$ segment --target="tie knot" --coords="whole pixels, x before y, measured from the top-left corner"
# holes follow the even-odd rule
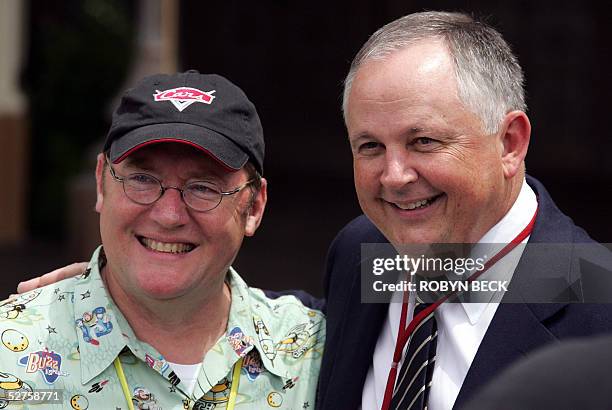
[[[419,302],[417,301],[414,308],[414,312],[413,317],[415,316],[432,305],[430,303]]]

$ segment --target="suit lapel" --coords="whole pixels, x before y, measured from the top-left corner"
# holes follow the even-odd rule
[[[526,247],[513,276],[509,293],[504,297],[504,301],[497,310],[466,376],[453,408],[458,409],[477,391],[511,364],[521,359],[529,352],[558,340],[546,327],[546,320],[565,308],[566,303],[525,303],[537,300],[542,284],[539,280],[539,276],[549,279],[554,278],[564,283],[570,283],[571,259],[570,252],[564,252],[561,247],[550,247],[546,253],[534,248]],[[559,211],[546,191],[538,181],[528,177],[527,180],[538,196],[539,211],[534,228],[529,240],[529,244],[553,242],[569,244],[573,242],[571,221]]]

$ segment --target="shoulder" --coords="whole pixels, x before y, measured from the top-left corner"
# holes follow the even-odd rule
[[[326,297],[330,298],[328,291],[332,281],[339,283],[344,283],[344,277],[352,277],[359,268],[361,261],[361,250],[362,244],[373,243],[388,243],[385,237],[365,215],[361,215],[350,222],[339,232],[333,241],[328,251],[326,263],[326,275],[324,285],[326,292]]]
[[[29,366],[33,360],[46,355],[59,361],[63,355],[71,353],[63,347],[76,345],[76,334],[72,325],[74,318],[72,303],[73,287],[73,280],[69,279],[64,281],[25,293],[0,305],[0,362],[2,366],[1,372],[11,378],[17,378],[25,383],[34,377]],[[54,375],[46,375],[47,380]]]
[[[250,302],[251,311],[253,315],[253,326],[258,334],[261,329],[270,336],[276,343],[276,348],[280,351],[290,352],[293,360],[301,357],[300,352],[304,353],[308,350],[314,349],[312,353],[322,353],[322,349],[325,338],[325,330],[326,320],[324,315],[321,311],[307,307],[293,295],[284,295],[274,299],[268,298],[261,289],[249,288]],[[317,365],[320,360],[319,354],[315,354]]]
[[[56,316],[63,313],[69,314],[73,299],[74,290],[76,278],[70,278],[59,282],[18,295],[16,298],[9,299],[0,304],[0,322],[3,326],[13,325],[30,326],[39,321],[44,320],[48,320],[48,316],[52,314]]]
[[[352,244],[369,243],[367,242],[375,243],[386,242],[386,240],[382,234],[370,220],[364,215],[360,215],[351,221],[341,229],[334,240],[334,243],[338,241],[343,243]]]
[[[275,298],[270,298],[260,289],[248,286],[234,269],[230,268],[229,282],[232,292],[232,306],[230,310],[230,321],[238,323],[246,329],[252,326],[258,335],[261,330],[272,339],[278,339],[291,332],[296,327],[305,327],[311,330],[311,335],[320,335],[316,338],[323,340],[325,326],[325,317],[320,310],[310,308],[304,305],[301,300],[293,295],[286,294]]]
[[[272,366],[284,372],[285,376],[294,375],[309,381],[305,384],[313,386],[312,391],[314,392],[321,363],[326,334],[326,323],[325,316],[318,310],[306,307],[299,299],[291,295],[286,295],[273,299],[268,298],[261,289],[254,288],[248,288],[252,324],[255,335],[256,343],[259,347],[267,367]]]
[[[251,307],[269,317],[272,321],[290,322],[297,323],[307,321],[316,321],[324,324],[325,318],[323,314],[320,310],[311,308],[305,305],[300,298],[293,294],[272,294],[273,298],[268,296],[266,292],[257,288],[249,287],[248,290],[250,298]]]
[[[525,179],[536,195],[538,200],[538,214],[530,240],[531,243],[537,242],[546,243],[585,243],[594,241],[584,230],[575,224],[573,220],[559,209],[542,183],[528,174]]]
[[[383,235],[365,215],[361,215],[350,222],[338,233],[329,248],[327,259],[327,270],[329,271],[332,266],[339,263],[342,266],[353,266],[359,262],[359,257],[362,243],[387,243],[386,239]]]

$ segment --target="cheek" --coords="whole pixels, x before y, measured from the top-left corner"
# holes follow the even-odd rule
[[[128,204],[121,201],[110,201],[110,196],[106,196],[104,203],[100,211],[100,231],[102,242],[105,248],[110,247],[116,248],[119,252],[123,252],[127,251],[127,244],[131,238],[134,229],[138,226],[143,210],[139,209],[133,204]]]
[[[212,212],[221,211],[215,214],[206,214],[196,222],[200,228],[201,235],[208,239],[209,243],[216,244],[224,244],[223,247],[228,249],[234,244],[241,243],[245,231],[246,219],[246,215],[235,208],[232,212],[220,209],[217,209]]]
[[[356,191],[359,197],[363,197],[374,194],[379,190],[380,180],[378,176],[377,164],[371,160],[355,160],[354,165],[354,180]]]

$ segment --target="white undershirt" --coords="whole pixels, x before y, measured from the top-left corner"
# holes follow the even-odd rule
[[[167,362],[179,378],[182,383],[184,383],[188,390],[186,393],[190,394],[193,392],[202,363],[186,365],[169,362]]]
[[[496,299],[487,303],[444,303],[435,312],[438,330],[435,366],[428,401],[428,410],[451,410],[472,362],[488,328],[499,304]],[[380,409],[384,398],[385,389],[396,342],[401,312],[402,303],[391,303],[384,325],[378,339],[373,358],[373,363],[368,372],[362,393],[362,410]],[[537,198],[532,190],[524,180],[519,196],[507,214],[492,228],[484,235],[478,244],[509,243],[523,230],[530,221],[537,207]],[[514,250],[494,265],[482,275],[510,280],[525,246],[517,246]],[[414,304],[414,295],[409,300],[407,324],[411,320]],[[401,292],[393,296],[401,302]],[[526,243],[529,237],[521,243]]]

